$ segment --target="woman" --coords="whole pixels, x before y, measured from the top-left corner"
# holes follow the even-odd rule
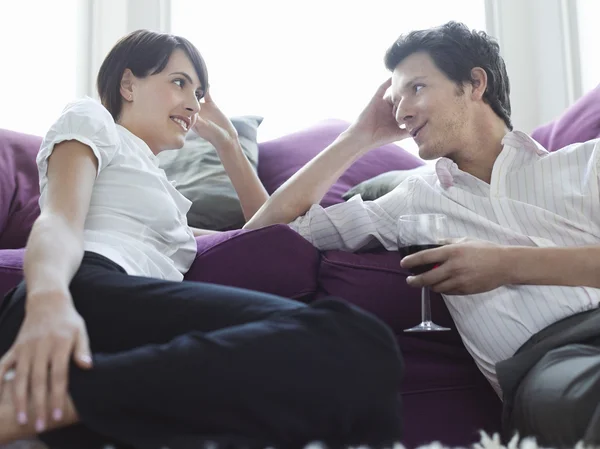
[[[158,152],[183,146],[186,133],[192,128],[217,148],[239,194],[247,218],[265,202],[266,194],[241,152],[234,128],[209,97],[207,72],[199,52],[184,38],[139,30],[121,39],[111,51],[99,71],[98,89],[102,105],[88,98],[70,104],[47,134],[38,155],[41,213],[32,230],[25,254],[25,281],[5,297],[0,310],[0,378],[3,384],[0,406],[0,443],[41,433],[49,444],[63,445],[76,434],[78,447],[103,446],[108,441],[137,448],[199,448],[207,440],[248,447],[298,447],[314,439],[332,444],[387,443],[400,436],[395,389],[401,363],[392,335],[377,319],[330,298],[307,305],[270,295],[216,285],[181,281],[196,256],[195,236],[203,232],[188,228],[185,216],[191,203],[176,191],[156,164]]]

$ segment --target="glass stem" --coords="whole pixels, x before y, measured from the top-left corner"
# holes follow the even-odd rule
[[[430,298],[430,294],[429,287],[423,287],[422,290],[422,321],[425,322],[431,322],[431,313]]]

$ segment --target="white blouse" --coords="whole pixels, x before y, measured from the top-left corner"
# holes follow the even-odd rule
[[[185,217],[192,203],[178,192],[158,165],[158,160],[145,142],[120,125],[116,124],[109,112],[97,101],[87,97],[67,105],[62,114],[45,136],[37,157],[40,183],[40,207],[43,212],[46,201],[47,171],[47,161],[57,143],[70,140],[76,140],[90,147],[98,161],[98,170],[84,227],[84,249],[103,255],[118,264],[129,274],[177,281],[181,281],[194,260],[196,253],[196,242]]]

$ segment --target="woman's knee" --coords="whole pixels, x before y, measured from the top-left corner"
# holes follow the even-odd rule
[[[367,382],[377,384],[382,390],[395,391],[402,376],[404,366],[402,357],[393,333],[383,322],[371,314],[340,300],[327,298],[313,303],[310,307],[316,312],[323,315],[323,319],[314,325],[325,328],[333,340],[339,354],[345,357],[340,359],[340,368],[352,372],[361,372],[360,378],[363,384]]]

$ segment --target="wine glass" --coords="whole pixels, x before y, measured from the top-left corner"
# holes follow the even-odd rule
[[[413,254],[423,250],[435,248],[441,246],[446,238],[446,216],[442,214],[415,214],[400,216],[398,220],[398,247],[403,256]],[[431,316],[430,295],[429,286],[422,287],[421,299],[422,322],[418,325],[405,330],[405,332],[419,332],[448,331],[451,329],[437,325],[433,322]],[[413,275],[418,275],[435,268],[436,264],[428,264],[413,267],[409,269]]]

